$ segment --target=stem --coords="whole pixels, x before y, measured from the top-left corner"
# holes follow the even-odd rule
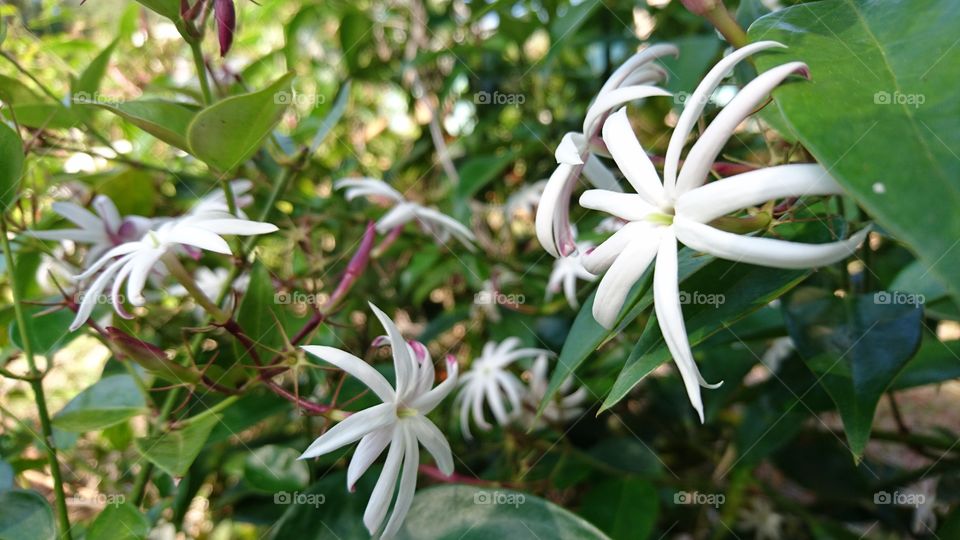
[[[208,106],[214,101],[207,76],[207,72],[199,39],[191,38],[186,39],[190,47],[193,59],[197,72],[203,98],[204,105]]]
[[[0,242],[3,250],[9,277],[15,315],[20,334],[23,350],[29,369],[31,378],[29,382],[33,391],[44,440],[42,444],[45,448],[50,466],[56,502],[56,512],[62,538],[71,539],[71,527],[68,516],[62,478],[51,424],[42,383],[42,377],[36,365],[26,325],[26,319],[23,311],[19,288],[16,279],[15,262],[11,251],[5,219],[0,215]]]
[[[191,296],[204,310],[208,312],[216,323],[224,323],[231,317],[226,313],[211,300],[206,295],[199,287],[193,278],[173,253],[167,252],[161,258],[167,268],[173,276],[187,291]]]
[[[710,22],[731,45],[738,48],[742,47],[749,42],[746,32],[729,13],[721,0],[681,0],[684,5],[690,12],[703,17]]]

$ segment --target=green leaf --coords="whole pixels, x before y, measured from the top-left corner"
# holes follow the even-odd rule
[[[190,148],[187,138],[188,127],[196,115],[199,108],[187,104],[157,99],[145,99],[114,104],[97,103],[84,106],[103,108],[121,117],[161,140],[177,148],[189,152]]]
[[[22,142],[17,132],[6,124],[0,122],[0,212],[6,212],[16,199],[23,170],[24,155]]]
[[[147,216],[154,215],[157,198],[157,193],[153,174],[142,169],[132,168],[124,168],[94,177],[93,186],[98,193],[108,196],[114,201],[121,215],[136,215]]]
[[[135,443],[137,448],[143,456],[165,472],[175,477],[179,477],[185,474],[204,446],[212,429],[219,421],[219,417],[214,414],[209,414],[191,421],[186,427],[173,431],[169,431],[153,436],[136,439]]]
[[[178,0],[136,0],[141,4],[155,12],[163,16],[176,21],[180,19],[180,12]]]
[[[103,78],[109,65],[111,56],[117,44],[117,40],[114,40],[99,54],[91,61],[81,74],[73,86],[73,99],[81,102],[93,99],[98,91]]]
[[[49,504],[41,495],[33,491],[17,489],[13,489],[0,492],[0,540],[43,540],[56,538],[56,531],[53,512]]]
[[[942,341],[935,336],[928,336],[924,338],[918,351],[899,375],[894,382],[890,389],[897,390],[938,383],[960,378],[960,341]]]
[[[349,101],[350,92],[352,87],[352,81],[347,80],[340,89],[330,110],[326,115],[314,135],[308,151],[310,155],[314,154],[321,144],[339,121],[345,111]]]
[[[62,104],[37,95],[23,83],[16,79],[0,74],[0,100],[4,101],[6,106],[1,110],[4,117],[11,120],[15,117],[19,125],[39,129],[59,129],[72,127],[77,124],[78,120],[74,114]]]
[[[949,286],[955,299],[960,298],[960,249],[954,249],[960,230],[960,160],[956,159],[960,141],[956,120],[960,115],[960,101],[955,98],[955,82],[960,76],[960,47],[956,47],[956,30],[960,25],[960,13],[952,0],[923,0],[876,2],[868,0],[847,0],[840,2],[812,2],[774,12],[757,20],[749,29],[751,40],[777,40],[790,48],[757,56],[757,66],[763,70],[787,61],[802,60],[809,65],[813,83],[786,84],[774,92],[774,102],[793,131],[808,150],[885,229],[916,251],[925,264]]]
[[[840,298],[819,289],[806,289],[795,293],[784,307],[787,328],[801,356],[838,408],[852,453],[858,461],[867,442],[878,401],[917,350],[922,334],[922,309],[916,305],[879,302],[874,294]]]
[[[775,269],[724,261],[717,261],[705,270],[681,285],[681,296],[685,293],[690,299],[703,298],[702,302],[693,301],[684,306],[684,319],[691,348],[732,323],[765,305],[799,283],[807,275],[807,271]],[[600,411],[608,409],[617,403],[644,378],[672,357],[664,341],[655,316],[651,316],[640,339],[635,346],[602,406]]]
[[[306,487],[311,479],[307,462],[298,460],[300,452],[291,448],[273,445],[268,445],[259,448],[247,455],[244,466],[244,478],[251,487],[267,492],[294,491]]]
[[[627,538],[639,540],[649,537],[656,523],[659,509],[658,495],[654,485],[646,480],[625,477],[605,480],[594,485],[583,497],[583,502],[579,513],[593,524],[597,525],[612,538]]]
[[[282,334],[277,324],[280,314],[275,311],[277,296],[270,274],[264,265],[257,260],[250,272],[250,280],[236,316],[237,322],[251,340],[258,345],[258,350],[261,355],[268,354],[280,348],[283,344]],[[246,351],[238,352],[244,364],[249,364],[253,361],[246,357]]]
[[[368,18],[361,10],[349,7],[341,19],[338,33],[342,54],[350,73],[356,74],[361,68],[359,59],[363,42],[372,39],[370,32],[372,24]]]
[[[14,487],[15,472],[12,466],[6,461],[0,458],[0,491],[4,491]]]
[[[75,432],[83,432],[99,430],[122,422],[147,411],[143,393],[130,375],[122,374],[105,377],[83,391],[75,397],[53,417],[53,425],[60,430]]]
[[[27,331],[34,354],[44,356],[49,356],[58,350],[78,335],[79,331],[69,332],[69,327],[74,318],[74,314],[68,310],[62,310],[46,313],[47,308],[43,306],[29,306],[25,311]],[[23,347],[18,323],[14,320],[9,327],[11,342],[23,351]]]
[[[600,0],[586,0],[579,3],[567,5],[566,11],[554,19],[551,23],[549,32],[552,42],[557,42],[569,37],[576,32],[576,30],[582,26],[602,3]]]
[[[667,56],[658,60],[667,70],[670,75],[665,84],[665,88],[672,92],[692,92],[714,60],[722,45],[722,41],[714,34],[696,35],[678,37],[670,41],[681,51],[678,57]]]
[[[524,493],[503,489],[481,489],[473,486],[459,485],[444,485],[423,490],[417,493],[403,526],[396,538],[400,540],[429,538],[449,540],[458,539],[479,540],[527,537],[557,540],[583,540],[608,538],[598,529],[578,516],[546,500]]]
[[[618,334],[654,302],[652,292],[647,285],[652,274],[649,269],[629,293],[624,305],[632,307],[621,317],[620,321],[613,331],[607,330],[594,320],[592,313],[595,291],[591,295],[579,311],[571,328],[551,377],[549,385],[538,411],[538,416],[554,397],[559,388],[576,370],[609,336]],[[679,274],[681,282],[701,269],[714,259],[703,256],[695,256],[691,249],[682,249],[678,256]]]
[[[501,175],[504,169],[517,158],[517,152],[509,151],[495,156],[490,155],[471,158],[461,167],[459,172],[461,180],[456,189],[456,200],[463,202],[477,194],[490,182]]]
[[[140,540],[146,538],[150,529],[150,525],[147,519],[136,507],[129,503],[113,504],[106,506],[87,531],[86,540]]]
[[[212,105],[196,114],[187,131],[187,137],[192,153],[216,170],[224,172],[233,170],[253,156],[279,121],[290,102],[290,84],[295,74],[287,73],[269,86],[259,91],[227,98]]]
[[[345,493],[346,479],[346,471],[340,470],[326,475],[305,492],[292,493],[288,492],[279,492],[274,494],[272,504],[289,505],[279,521],[271,528],[269,536],[270,540],[283,540],[294,538],[301,540],[328,540],[362,538],[370,538],[363,524],[362,516],[370,494],[379,472],[375,466],[361,477],[355,493]]]

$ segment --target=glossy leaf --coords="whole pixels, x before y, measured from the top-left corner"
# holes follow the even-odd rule
[[[83,432],[99,430],[122,422],[147,411],[146,404],[142,392],[130,375],[122,374],[105,377],[84,390],[75,397],[54,416],[53,423],[56,428],[66,431]]]
[[[135,445],[143,456],[165,472],[175,477],[183,476],[203,448],[212,429],[219,421],[218,416],[211,414],[193,421],[181,429],[164,432],[160,434],[135,440]]]
[[[52,509],[44,497],[33,491],[18,489],[0,491],[0,540],[51,540],[56,538],[56,528]]]
[[[178,0],[136,0],[141,4],[155,12],[163,16],[176,21],[180,19],[180,4]]]
[[[149,534],[150,525],[146,517],[133,505],[129,503],[121,504],[108,504],[93,522],[86,535],[86,540],[142,540]]]
[[[867,441],[878,401],[917,350],[922,334],[922,309],[916,305],[878,302],[873,294],[839,299],[818,289],[805,289],[796,293],[784,307],[787,328],[801,356],[839,409],[852,454],[859,460]]]
[[[24,158],[23,145],[18,133],[6,124],[0,123],[0,212],[6,212],[16,199],[18,193],[20,180],[23,172],[23,164]]]
[[[187,131],[190,124],[199,109],[187,104],[157,99],[145,99],[114,104],[101,104],[88,105],[99,107],[114,113],[166,143],[185,151],[191,151],[187,140]]]
[[[295,74],[288,73],[267,87],[256,92],[226,98],[197,113],[188,128],[187,139],[192,153],[218,171],[231,171],[253,156],[279,121],[290,102],[290,84]]]
[[[882,2],[851,0],[840,2],[813,2],[781,10],[756,20],[749,32],[752,40],[777,40],[790,48],[756,57],[758,68],[765,69],[791,60],[801,60],[809,64],[813,83],[785,84],[774,92],[774,102],[803,144],[883,227],[912,248],[932,271],[944,280],[956,298],[960,298],[960,249],[955,249],[960,228],[960,160],[956,159],[960,141],[956,120],[960,114],[960,103],[953,95],[954,83],[960,76],[960,48],[956,47],[956,30],[960,25],[960,14],[952,0],[906,0]]]

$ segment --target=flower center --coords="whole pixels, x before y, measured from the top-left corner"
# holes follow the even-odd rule
[[[156,235],[154,231],[149,231],[145,237],[152,245],[152,247],[156,248],[160,247],[160,240]]]
[[[668,226],[672,225],[674,219],[674,215],[663,212],[652,212],[646,216],[646,219],[651,222],[658,225]]]
[[[419,414],[417,410],[413,408],[403,405],[399,405],[396,410],[396,414],[398,418],[408,418],[413,417]]]

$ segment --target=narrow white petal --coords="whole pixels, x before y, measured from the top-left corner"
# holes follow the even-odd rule
[[[104,195],[99,195],[93,199],[92,205],[101,219],[106,229],[112,232],[116,232],[122,224],[122,217],[113,201],[108,197]]]
[[[791,62],[773,68],[759,75],[744,87],[717,115],[690,150],[679,173],[675,190],[677,196],[701,185],[705,182],[714,161],[738,125],[756,109],[759,104],[766,100],[772,90],[791,74],[806,69],[806,64],[799,62]]]
[[[472,416],[474,421],[481,430],[488,431],[494,427],[486,420],[483,409],[487,384],[487,380],[479,380],[474,383],[476,387],[472,397]]]
[[[395,426],[391,425],[366,434],[360,441],[349,464],[347,474],[347,486],[348,490],[353,491],[356,483],[363,474],[367,471],[374,461],[379,457],[390,442],[393,436]]]
[[[669,142],[664,165],[664,186],[668,195],[673,195],[679,167],[679,162],[685,142],[699,118],[711,95],[734,66],[748,56],[765,49],[786,46],[777,42],[771,41],[762,41],[747,45],[731,53],[715,65],[702,80],[693,93],[685,101],[684,109],[680,115]]]
[[[522,406],[521,401],[521,393],[523,388],[519,381],[513,373],[504,371],[496,372],[494,376],[504,394],[506,395],[510,403],[513,414],[520,412]],[[544,358],[547,356],[543,354],[538,358]]]
[[[205,250],[227,255],[232,253],[229,244],[218,234],[189,225],[183,225],[165,230],[163,234],[158,234],[163,243],[174,243],[192,246]]]
[[[664,97],[673,95],[669,92],[654,86],[633,86],[614,89],[606,93],[599,95],[595,102],[588,109],[584,123],[584,133],[589,135],[598,131],[600,127],[599,123],[609,112],[630,102],[643,98],[660,96]]]
[[[656,255],[660,238],[663,234],[663,228],[654,228],[649,235],[635,239],[627,245],[621,254],[610,267],[600,282],[595,296],[592,312],[596,321],[607,329],[611,329],[617,320],[628,293],[646,270]]]
[[[127,286],[127,294],[131,303],[137,306],[141,306],[145,304],[145,299],[142,292],[145,287],[146,281],[150,273],[165,251],[161,249],[155,249],[148,251],[140,252],[130,262],[131,271]]]
[[[79,226],[80,228],[95,231],[100,230],[104,230],[104,225],[103,221],[90,211],[76,204],[68,202],[56,202],[51,205],[52,210],[63,217]]]
[[[361,381],[385,403],[391,403],[395,401],[396,397],[393,389],[385,378],[374,368],[370,364],[355,356],[342,350],[327,346],[302,346],[301,348],[310,354],[333,365]]]
[[[716,181],[689,191],[678,197],[676,204],[676,214],[697,222],[705,223],[734,211],[763,203],[771,200],[788,197],[835,195],[844,193],[842,189],[823,167],[817,164],[787,164],[759,169]]]
[[[406,398],[410,389],[414,388],[416,382],[414,378],[416,361],[412,357],[406,342],[399,330],[390,318],[373,303],[368,303],[372,310],[389,336],[394,363],[396,380],[395,389],[397,400],[402,401]]]
[[[385,182],[381,180],[372,178],[346,178],[334,182],[335,189],[339,189],[355,187],[359,187],[376,190],[378,195],[387,197],[400,202],[404,199],[401,193]]]
[[[579,305],[577,297],[576,282],[576,274],[566,274],[563,284],[564,293],[569,306],[572,308],[576,309]]]
[[[266,234],[277,231],[278,227],[274,224],[241,219],[211,219],[197,223],[196,226],[205,230],[222,235],[233,235],[248,236]]]
[[[471,230],[457,220],[434,209],[423,207],[419,207],[416,212],[419,219],[433,222],[443,229],[445,229],[461,237],[470,239],[471,242],[475,240],[475,236]],[[473,247],[472,244],[467,244],[468,247]]]
[[[374,535],[379,528],[385,517],[394,494],[394,489],[396,482],[405,453],[405,445],[404,430],[394,429],[390,446],[384,466],[372,492],[363,516],[363,522],[370,534]]]
[[[422,416],[417,416],[407,421],[411,428],[417,439],[433,457],[440,471],[449,477],[454,472],[454,465],[452,453],[449,443],[443,434],[432,421]]]
[[[633,55],[617,68],[611,75],[601,88],[600,93],[605,93],[615,88],[622,86],[628,78],[639,70],[644,70],[654,66],[650,63],[658,58],[669,55],[675,57],[679,55],[679,51],[676,46],[668,44],[655,44],[647,47]]]
[[[688,394],[691,404],[697,412],[702,423],[704,421],[702,401],[700,393],[700,385],[714,388],[720,384],[710,385],[704,381],[693,358],[686,332],[679,296],[677,246],[676,239],[672,232],[668,232],[661,238],[654,274],[654,303],[657,319],[666,344],[679,370]]]
[[[384,234],[395,228],[406,224],[415,218],[417,205],[410,203],[400,203],[387,212],[377,221],[376,227],[377,233]]]
[[[129,254],[111,263],[86,290],[82,291],[83,297],[76,316],[70,326],[69,330],[74,331],[81,327],[87,320],[98,303],[103,292],[106,288],[111,280],[132,255]]]
[[[461,431],[465,440],[472,440],[473,438],[469,428],[469,420],[470,406],[472,402],[472,387],[468,386],[462,390],[460,394],[458,394],[457,399],[460,403],[459,406]]]
[[[84,229],[52,229],[54,230],[32,231],[24,231],[23,234],[30,237],[46,240],[69,240],[77,242],[90,243],[96,243],[107,242],[108,240],[104,232]]]
[[[747,236],[721,231],[710,226],[677,216],[674,222],[678,239],[690,248],[729,260],[778,268],[795,269],[813,268],[834,263],[850,256],[864,239],[869,229],[864,228],[846,240],[822,244],[809,244],[769,238]]]
[[[484,386],[487,402],[498,424],[505,427],[509,422],[509,416],[504,405],[503,396],[499,390],[499,386],[495,380],[488,380]]]
[[[656,169],[639,142],[630,123],[626,113],[626,109],[622,108],[607,119],[602,128],[604,142],[621,171],[640,196],[651,205],[655,207],[663,207],[666,203],[664,190]]]
[[[584,163],[581,156],[586,149],[587,145],[584,135],[580,133],[568,132],[563,137],[555,152],[555,157],[558,163],[573,165],[579,165]]]
[[[582,171],[583,176],[596,188],[616,192],[621,192],[623,191],[619,183],[613,174],[600,160],[596,155],[589,154],[585,165]]]
[[[396,500],[390,517],[379,540],[391,540],[400,529],[412,503],[415,493],[419,463],[419,449],[415,435],[404,430],[404,457],[402,474]]]
[[[574,166],[567,164],[560,164],[551,175],[546,184],[538,206],[535,221],[535,226],[538,240],[543,248],[554,257],[559,258],[561,253],[566,254],[572,248],[573,242],[572,232],[570,228],[569,217],[570,196],[575,186],[576,178],[574,174]]]
[[[144,248],[144,244],[140,242],[129,242],[115,247],[109,250],[88,268],[84,272],[72,277],[76,281],[81,281],[86,279],[93,275],[102,268],[113,261],[115,257],[126,255]]]
[[[453,356],[448,356],[446,363],[446,379],[429,391],[416,397],[411,401],[410,406],[424,415],[428,414],[458,385],[458,364]]]
[[[599,275],[606,271],[613,263],[617,257],[631,241],[644,234],[651,234],[653,227],[650,223],[642,222],[632,222],[626,224],[603,242],[592,251],[583,255],[582,260],[585,269],[593,274]]]
[[[316,457],[330,452],[358,440],[366,434],[390,425],[396,422],[395,405],[386,402],[352,414],[319,437],[310,445],[298,459],[306,459]]]
[[[594,189],[583,192],[578,203],[583,207],[607,213],[626,221],[638,221],[643,220],[656,209],[639,194],[619,193],[603,190]]]

